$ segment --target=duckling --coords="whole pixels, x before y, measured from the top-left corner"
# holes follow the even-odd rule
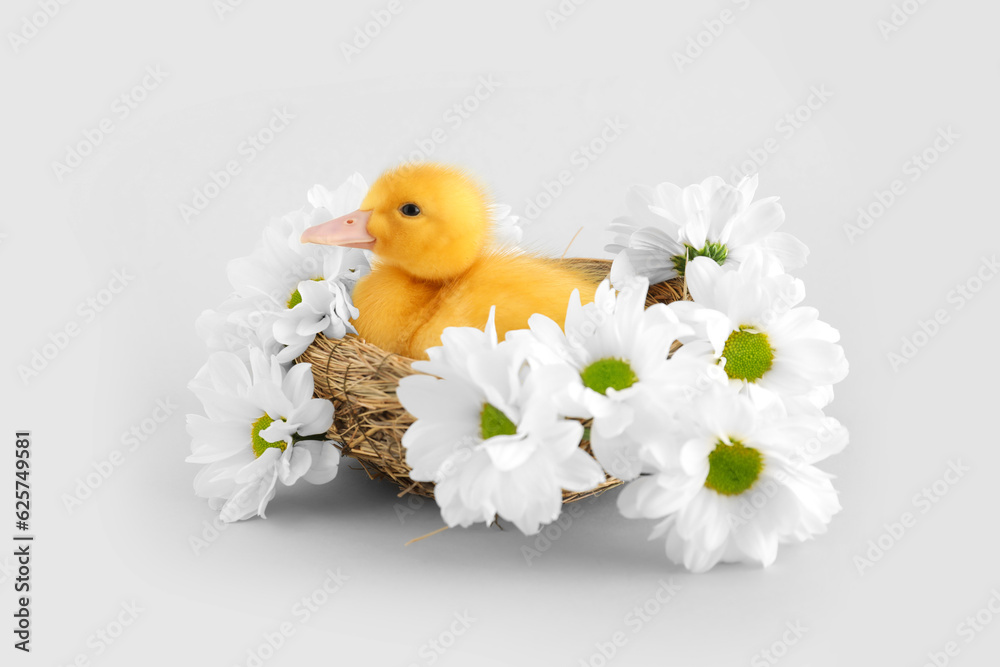
[[[359,210],[305,230],[301,242],[371,249],[374,254],[373,271],[358,282],[352,298],[361,315],[353,322],[361,338],[390,352],[418,359],[427,359],[426,349],[440,344],[442,331],[449,326],[485,328],[491,307],[496,306],[495,325],[501,341],[507,331],[526,328],[530,315],[541,312],[563,326],[569,297],[576,288],[584,303],[590,301],[602,276],[559,260],[497,248],[493,241],[489,198],[482,187],[461,169],[439,164],[421,163],[401,166],[383,173],[370,188]]]

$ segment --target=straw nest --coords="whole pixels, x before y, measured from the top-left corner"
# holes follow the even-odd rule
[[[316,397],[332,400],[335,406],[335,420],[328,432],[329,439],[339,443],[343,454],[358,461],[370,478],[388,479],[401,488],[400,496],[409,493],[433,498],[433,483],[413,481],[409,476],[410,471],[401,442],[403,435],[415,418],[402,407],[396,396],[396,388],[400,379],[417,372],[410,367],[414,359],[387,352],[351,334],[341,339],[328,339],[319,334],[313,343],[296,361],[311,363]],[[656,303],[669,303],[686,297],[682,279],[675,279],[650,286],[646,306]],[[597,277],[606,277],[610,269],[611,260],[573,258],[562,261]],[[563,502],[571,502],[595,495],[620,484],[620,480],[608,475],[603,483],[590,491],[578,493],[564,492]],[[580,445],[590,453],[589,441],[584,440]]]

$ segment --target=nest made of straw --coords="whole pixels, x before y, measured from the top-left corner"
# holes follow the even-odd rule
[[[396,396],[396,387],[401,378],[417,373],[411,367],[413,359],[388,352],[351,334],[341,339],[328,339],[319,334],[313,343],[296,361],[311,363],[316,397],[330,399],[335,405],[334,422],[328,432],[328,438],[340,444],[342,454],[358,461],[370,477],[388,479],[400,487],[400,495],[410,493],[433,498],[433,483],[413,481],[409,476],[410,471],[401,442],[403,435],[415,418],[402,407]],[[645,302],[647,307],[655,303],[669,303],[686,297],[682,278],[651,285]],[[599,259],[573,258],[560,260],[600,278],[607,276],[612,261]],[[609,475],[601,485],[589,491],[578,493],[564,492],[564,502],[570,502],[600,493],[622,483]],[[585,440],[580,445],[589,452],[589,441]]]

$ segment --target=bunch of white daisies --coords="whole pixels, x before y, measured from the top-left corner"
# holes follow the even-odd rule
[[[792,236],[777,231],[785,216],[775,198],[753,202],[756,177],[732,187],[717,177],[683,189],[669,184],[632,188],[628,200],[631,216],[613,222],[615,258],[610,276],[585,306],[574,292],[563,326],[540,314],[499,342],[492,311],[486,329],[450,328],[414,369],[422,373],[400,381],[398,399],[417,419],[402,439],[413,480],[436,482],[435,497],[449,526],[506,519],[531,535],[560,516],[564,491],[588,492],[612,476],[627,482],[617,501],[625,517],[659,519],[653,535],[665,537],[668,558],[698,572],[724,561],[774,562],[779,542],[799,542],[824,531],[839,504],[829,476],[814,465],[846,446],[847,432],[823,411],[848,368],[836,331],[805,306],[803,283],[785,272],[803,265],[808,250]],[[294,363],[319,333],[333,339],[355,332],[350,321],[359,315],[350,298],[355,282],[369,271],[368,251],[301,244],[305,228],[358,209],[368,187],[358,174],[333,192],[317,185],[307,193],[308,206],[272,222],[252,255],[231,262],[228,273],[234,292],[218,309],[204,312],[196,325],[212,354],[189,386],[204,404],[205,415],[189,415],[193,462],[203,464],[194,486],[228,522],[263,514],[279,482],[326,483],[336,476],[340,453],[325,436],[334,419],[332,402],[314,398],[311,367]],[[648,284],[682,276],[693,300],[644,307]],[[508,208],[497,208],[499,241],[515,247],[521,232]],[[593,457],[579,446],[588,439]]]
[[[354,283],[370,269],[366,251],[302,244],[299,239],[306,228],[358,209],[368,187],[357,173],[332,193],[319,184],[307,192],[308,206],[272,221],[252,255],[231,261],[227,273],[234,292],[218,309],[204,312],[195,326],[211,351],[208,361],[189,386],[203,403],[205,415],[188,415],[188,431],[192,438],[192,453],[186,460],[204,465],[195,478],[195,492],[206,498],[224,521],[234,521],[264,514],[266,506],[276,493],[277,481],[289,486],[300,479],[319,485],[335,478],[341,453],[325,436],[333,420],[334,406],[329,400],[313,398],[313,379],[309,363],[293,365],[319,332],[333,339],[355,331],[349,321],[358,314],[350,298]]]
[[[340,452],[325,436],[333,421],[334,407],[329,400],[313,398],[314,385],[309,363],[294,364],[318,334],[337,339],[356,332],[350,321],[359,315],[350,298],[354,284],[370,270],[369,251],[300,243],[304,229],[358,209],[369,187],[359,173],[355,174],[333,192],[318,184],[307,192],[308,205],[271,222],[253,253],[230,262],[227,275],[234,291],[217,309],[205,311],[195,325],[210,350],[209,359],[188,386],[203,403],[205,415],[188,415],[188,431],[192,438],[192,452],[187,461],[204,465],[195,478],[195,489],[228,522],[264,515],[267,504],[276,495],[277,481],[290,486],[300,479],[317,485],[331,481],[337,473]],[[495,209],[496,237],[501,244],[515,246],[520,238],[520,229],[508,206]]]
[[[815,465],[845,447],[848,433],[822,410],[832,399],[832,385],[846,377],[847,365],[837,331],[819,319],[816,309],[799,306],[805,296],[802,282],[784,271],[804,264],[807,249],[791,236],[777,231],[785,216],[775,198],[752,202],[756,177],[732,187],[717,177],[683,189],[669,184],[630,191],[631,217],[614,221],[612,284],[605,280],[586,306],[574,292],[563,328],[546,316],[533,315],[526,330],[511,333],[498,342],[491,314],[486,330],[447,328],[440,346],[428,350],[429,360],[413,364],[422,374],[403,378],[397,392],[402,405],[418,419],[402,438],[413,480],[435,482],[435,498],[449,527],[506,518],[528,535],[558,518],[563,491],[588,491],[612,476],[627,482],[617,501],[625,517],[659,519],[652,537],[665,537],[667,557],[694,571],[705,571],[721,561],[774,562],[779,543],[802,541],[822,532],[840,507],[830,476]],[[693,300],[644,308],[648,284],[682,276]],[[592,458],[579,446],[585,434],[581,420],[588,420]]]

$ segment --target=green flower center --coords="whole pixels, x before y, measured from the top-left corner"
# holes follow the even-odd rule
[[[758,478],[763,468],[763,458],[759,451],[753,448],[744,446],[741,442],[734,440],[730,445],[720,440],[708,457],[709,463],[709,472],[704,485],[722,495],[730,496],[739,495],[751,488]]]
[[[609,387],[620,391],[633,385],[638,379],[631,367],[626,361],[616,358],[606,358],[590,363],[581,373],[581,378],[585,386],[605,396]]]
[[[251,438],[253,451],[258,458],[269,448],[278,448],[284,452],[287,443],[283,441],[274,442],[270,442],[263,439],[260,435],[260,431],[264,430],[270,426],[274,421],[266,413],[252,424]]]
[[[729,378],[754,382],[758,380],[773,366],[774,352],[765,333],[751,330],[751,327],[742,326],[737,330],[732,332],[725,343],[722,355],[726,360],[724,369]]]
[[[689,245],[685,244],[685,254],[674,255],[671,259],[678,276],[685,276],[686,263],[699,256],[709,257],[720,265],[724,263],[728,255],[728,247],[724,244],[712,242],[707,242],[705,246],[699,250]]]
[[[515,435],[517,431],[516,426],[501,410],[489,403],[484,403],[481,413],[481,436],[483,440],[487,440],[495,436],[502,435]]]
[[[302,298],[301,294],[297,288],[291,293],[291,295],[287,302],[287,308],[291,309],[302,302]],[[311,280],[319,282],[324,280],[323,276],[316,278],[312,278]]]

